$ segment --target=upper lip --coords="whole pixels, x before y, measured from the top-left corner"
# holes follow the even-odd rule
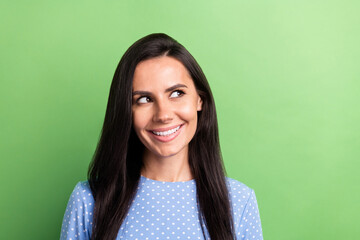
[[[165,128],[162,128],[152,129],[148,131],[162,132],[170,130],[182,125],[184,124],[179,124],[177,125]]]

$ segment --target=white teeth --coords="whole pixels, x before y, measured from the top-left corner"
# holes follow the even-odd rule
[[[172,134],[176,132],[180,127],[181,126],[179,126],[175,128],[167,131],[162,132],[158,132],[152,131],[155,135],[162,136],[167,136]]]

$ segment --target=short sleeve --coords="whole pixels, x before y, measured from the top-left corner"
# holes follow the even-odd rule
[[[250,195],[248,199],[240,219],[240,224],[238,225],[237,236],[239,240],[263,240],[262,230],[260,216],[257,202],[254,190],[251,189]]]
[[[88,182],[84,181],[77,184],[72,192],[67,205],[63,219],[60,237],[60,240],[74,240],[76,239],[81,240],[90,239],[91,233],[94,202],[94,201]]]

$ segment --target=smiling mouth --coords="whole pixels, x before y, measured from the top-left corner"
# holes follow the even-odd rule
[[[170,142],[177,138],[180,133],[181,135],[181,132],[185,123],[184,123],[175,127],[161,128],[152,130],[148,130],[148,132],[154,140],[165,143]]]
[[[173,134],[179,130],[182,125],[180,125],[172,129],[165,131],[151,131],[154,135],[161,136],[169,136]]]

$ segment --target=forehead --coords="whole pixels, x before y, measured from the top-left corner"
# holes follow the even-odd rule
[[[133,83],[133,90],[142,90],[154,88],[166,88],[180,83],[189,86],[193,86],[193,81],[184,65],[178,60],[174,58],[166,56],[149,59],[141,62],[136,66],[134,74]]]

